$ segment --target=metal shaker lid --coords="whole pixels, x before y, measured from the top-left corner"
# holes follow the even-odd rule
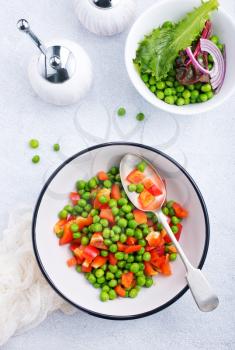
[[[67,48],[59,45],[55,46],[46,47],[36,35],[31,31],[28,21],[24,19],[20,19],[17,24],[18,29],[23,32],[29,35],[41,52],[38,62],[38,67],[40,75],[47,80],[53,83],[62,83],[70,79],[73,75],[75,71],[76,65],[76,61],[74,56],[72,52]]]
[[[101,8],[102,9],[109,9],[114,7],[121,1],[119,0],[90,0],[92,3],[93,4],[97,7]]]

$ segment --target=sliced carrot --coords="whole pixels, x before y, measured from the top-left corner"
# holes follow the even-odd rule
[[[174,245],[170,245],[169,247],[168,245],[168,249],[170,253],[177,253],[177,250],[175,246]]]
[[[125,250],[125,254],[126,252],[127,254],[136,252],[140,250],[142,246],[140,245],[132,245],[128,246]]]
[[[174,202],[172,206],[174,210],[177,217],[182,218],[186,218],[188,215],[188,211],[181,206],[181,205],[175,202]]]
[[[60,239],[59,241],[59,245],[62,245],[70,243],[73,239],[73,233],[70,228],[70,227],[72,223],[76,223],[76,220],[72,220],[68,222],[64,225],[64,231],[63,235]]]
[[[114,217],[112,213],[112,210],[109,208],[105,209],[101,209],[100,215],[99,215],[101,219],[105,219],[109,221],[109,222],[113,224],[115,222]]]
[[[146,213],[140,210],[136,209],[134,209],[133,212],[134,217],[135,221],[139,224],[146,224],[147,222],[147,217]]]
[[[91,264],[92,267],[94,268],[98,268],[102,266],[106,263],[107,259],[107,257],[97,256],[93,261]]]
[[[118,184],[114,184],[112,185],[111,194],[111,198],[117,200],[119,200],[121,198],[121,194],[119,185]]]
[[[169,261],[169,256],[167,253],[166,257],[165,262],[161,267],[161,270],[162,274],[168,276],[172,274],[172,273]]]
[[[123,297],[127,296],[126,295],[126,292],[124,288],[120,285],[118,285],[114,288],[118,296]]]
[[[63,220],[59,220],[54,226],[54,231],[56,234],[60,233],[63,229],[65,225],[67,222],[67,220],[65,219],[61,219]]]
[[[122,285],[126,288],[130,288],[131,287],[134,280],[134,274],[131,272],[126,272],[128,273],[123,273],[121,277],[121,281]]]
[[[136,169],[135,169],[127,176],[127,180],[131,183],[137,184],[141,182],[142,182],[142,181],[145,177],[145,175],[143,173]]]
[[[104,243],[104,239],[101,232],[97,232],[93,234],[90,241],[90,245],[100,249],[102,249],[106,250],[107,248]]]
[[[155,270],[151,263],[147,262],[144,262],[145,268],[145,274],[148,276],[153,276],[158,274],[158,271]]]
[[[144,186],[147,190],[152,187],[153,184],[154,186],[154,182],[149,178],[145,178],[142,182]]]
[[[69,259],[68,258],[67,263],[68,267],[71,267],[77,265],[77,261],[76,257],[73,257]]]
[[[146,208],[153,202],[155,198],[154,197],[151,193],[146,190],[143,190],[140,194],[138,200],[139,198],[139,201],[142,207],[143,208],[145,209]]]
[[[108,176],[106,172],[102,171],[101,171],[99,172],[98,172],[97,176],[100,181],[103,181],[108,180]]]

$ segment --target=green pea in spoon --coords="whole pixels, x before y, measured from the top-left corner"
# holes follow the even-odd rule
[[[150,162],[139,156],[131,154],[126,154],[122,159],[120,165],[120,173],[122,184],[127,195],[136,208],[143,211],[153,212],[157,217],[158,221],[162,224],[175,246],[186,269],[186,279],[189,287],[197,305],[200,310],[206,312],[214,310],[219,305],[219,300],[205,277],[202,273],[200,269],[193,267],[176,238],[169,225],[166,217],[161,210],[166,198],[166,188],[164,183],[158,172]],[[145,172],[148,177],[152,178],[157,187],[161,190],[162,194],[156,197],[155,201],[146,211],[142,208],[138,200],[138,193],[128,191],[128,184],[127,177],[140,161],[144,161],[147,165]]]

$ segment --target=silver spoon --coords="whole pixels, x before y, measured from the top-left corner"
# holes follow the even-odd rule
[[[208,312],[213,310],[219,305],[219,300],[205,277],[200,270],[193,267],[176,238],[169,225],[166,217],[161,210],[166,198],[166,188],[162,179],[157,171],[149,161],[139,156],[131,154],[127,154],[122,159],[120,165],[120,173],[122,184],[128,197],[135,207],[143,211],[151,211],[156,215],[158,220],[164,227],[175,246],[186,269],[186,279],[189,287],[197,305],[201,311]],[[147,165],[145,172],[148,176],[154,179],[162,193],[158,198],[158,200],[152,205],[151,209],[145,210],[141,207],[138,201],[138,195],[134,192],[130,192],[128,189],[128,181],[125,179],[140,161],[144,161]]]

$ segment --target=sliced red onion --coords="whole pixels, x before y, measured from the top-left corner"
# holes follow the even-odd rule
[[[200,44],[201,50],[202,51],[209,53],[213,58],[214,64],[212,70],[210,71],[201,66],[199,62],[197,60],[192,52],[190,47],[187,48],[186,51],[193,65],[203,73],[205,74],[209,74],[211,79],[211,84],[214,90],[215,90],[221,86],[222,86],[224,80],[226,67],[224,58],[221,52],[217,46],[211,41],[210,40],[201,38],[200,40]]]

